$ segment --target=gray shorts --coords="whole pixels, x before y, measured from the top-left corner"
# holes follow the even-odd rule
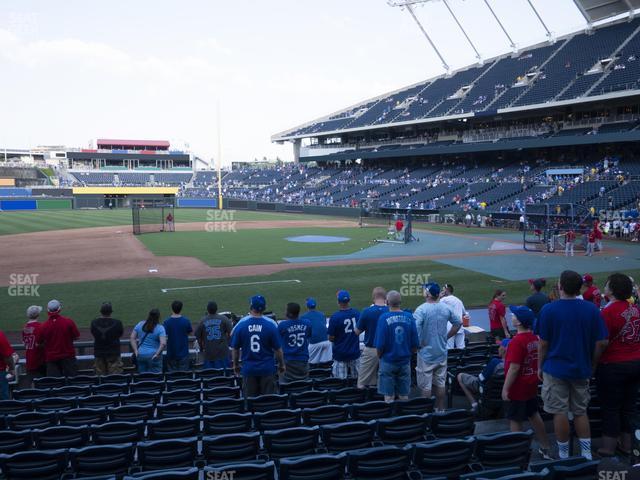
[[[360,358],[360,362],[358,370],[358,379],[357,384],[358,388],[364,388],[368,386],[377,386],[378,382],[378,376],[379,360],[376,349],[371,347],[365,347],[362,352]]]
[[[416,376],[417,386],[424,391],[431,391],[433,385],[434,387],[445,388],[446,384],[447,362],[446,357],[442,362],[434,363],[427,363],[423,361],[419,353],[417,357]]]
[[[479,394],[480,390],[480,381],[478,376],[465,373],[459,373],[459,383],[468,389],[471,393],[475,395]]]
[[[589,383],[589,379],[571,380],[566,380],[558,378],[543,372],[542,398],[544,403],[544,409],[547,413],[554,414],[565,414],[570,412],[577,416],[586,415],[590,400]]]

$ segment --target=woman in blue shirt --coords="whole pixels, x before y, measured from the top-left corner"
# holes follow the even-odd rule
[[[146,321],[139,322],[134,328],[131,334],[130,341],[133,352],[137,359],[137,367],[139,373],[147,372],[162,373],[162,352],[166,346],[167,336],[163,326],[159,325],[160,313],[158,309],[152,309],[149,313]]]

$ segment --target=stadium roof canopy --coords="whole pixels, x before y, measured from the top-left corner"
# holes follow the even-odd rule
[[[590,24],[617,15],[627,13],[633,14],[633,10],[640,8],[640,0],[574,0],[574,2],[585,18]]]
[[[170,142],[163,140],[133,140],[111,139],[98,139],[97,142],[98,145],[108,145],[131,146],[142,146],[165,147],[169,148]]]

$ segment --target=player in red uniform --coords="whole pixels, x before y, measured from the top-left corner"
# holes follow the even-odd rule
[[[570,229],[565,235],[565,255],[568,256],[574,256],[574,244],[576,237],[576,235],[573,229]]]
[[[596,240],[594,231],[590,231],[588,234],[587,240],[586,251],[585,256],[593,256],[593,253],[595,249],[595,244]]]

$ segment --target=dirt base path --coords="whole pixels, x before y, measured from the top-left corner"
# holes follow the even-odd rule
[[[137,278],[153,275],[167,278],[190,279],[260,274],[260,267],[233,267],[246,269],[231,275],[224,275],[225,268],[214,268],[193,257],[184,256],[156,256],[131,234],[131,226],[125,226],[72,229],[0,236],[0,286],[10,285],[10,274],[38,274],[37,283],[42,284]],[[249,221],[237,222],[236,229],[254,229],[316,227],[334,228],[355,226],[355,222],[336,220],[329,222],[318,220],[284,220],[280,221]],[[176,226],[179,231],[204,231],[206,222],[181,223]],[[156,269],[158,273],[150,273],[149,269]]]

